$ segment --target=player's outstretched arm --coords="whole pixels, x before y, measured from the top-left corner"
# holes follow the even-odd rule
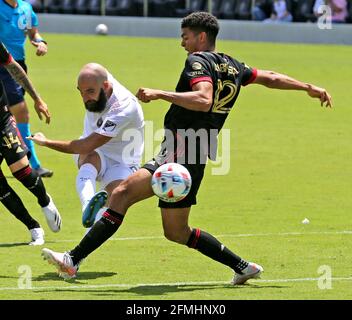
[[[54,150],[65,153],[76,154],[87,154],[106,143],[112,138],[95,133],[92,134],[85,138],[75,140],[67,141],[51,140],[46,138],[44,134],[39,132],[25,138],[33,141],[38,145],[47,147]]]
[[[285,90],[299,90],[306,91],[308,95],[314,98],[318,98],[321,102],[321,106],[332,107],[332,99],[330,94],[324,89],[311,84],[302,82],[283,74],[277,73],[272,71],[258,70],[256,79],[252,83],[260,84],[270,88]]]
[[[4,66],[14,79],[18,83],[23,87],[25,91],[29,93],[32,98],[34,102],[34,107],[39,117],[42,121],[42,113],[46,119],[46,123],[50,123],[50,114],[48,110],[47,104],[44,102],[36,91],[33,85],[27,75],[23,69],[16,61],[12,59],[11,62],[5,65]]]
[[[189,110],[205,112],[208,112],[212,105],[213,86],[210,82],[202,81],[197,83],[192,86],[192,91],[184,92],[172,92],[154,89],[146,88],[140,88],[136,94],[137,98],[143,102],[148,103],[153,100],[161,99],[166,101],[177,105]]]

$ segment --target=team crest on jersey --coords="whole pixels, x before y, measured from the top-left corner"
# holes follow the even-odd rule
[[[100,118],[96,121],[98,122],[96,123],[98,128],[100,128],[103,122],[103,120],[104,119]]]
[[[20,146],[18,146],[16,152],[16,153],[20,153],[24,151]]]
[[[20,8],[18,12],[19,17],[17,23],[18,28],[21,30],[28,30],[32,29],[32,18],[30,10],[24,8]]]
[[[201,70],[202,69],[202,65],[198,62],[194,62],[192,65],[192,69],[195,70]]]
[[[107,120],[104,125],[103,130],[107,132],[111,132],[116,128],[116,124],[109,120]]]

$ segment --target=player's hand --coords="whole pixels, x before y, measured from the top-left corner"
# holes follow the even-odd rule
[[[314,98],[319,98],[322,106],[328,107],[332,108],[332,99],[330,94],[323,88],[318,87],[313,85],[309,85],[309,87],[307,91],[308,95]]]
[[[30,136],[26,137],[27,139],[32,141],[37,144],[41,146],[45,146],[45,144],[47,140],[44,134],[40,132],[33,134]]]
[[[137,98],[143,102],[147,103],[151,101],[151,100],[155,100],[159,99],[159,96],[160,90],[158,90],[147,88],[140,88],[137,93],[136,96]]]
[[[51,115],[50,114],[46,103],[40,98],[34,102],[34,107],[37,113],[40,120],[42,120],[42,114],[44,115],[46,119],[46,123],[49,124],[50,122]]]
[[[37,56],[43,56],[47,53],[48,49],[47,45],[43,42],[39,42],[31,41],[32,45],[36,47],[37,48],[36,53]]]

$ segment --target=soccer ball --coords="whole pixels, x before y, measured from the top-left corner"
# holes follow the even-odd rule
[[[108,33],[108,27],[104,24],[98,24],[96,27],[95,32],[96,30],[96,34],[101,35],[107,35]]]
[[[188,170],[183,166],[179,164],[175,163],[166,163],[158,168],[154,173],[152,177],[151,185],[154,192],[162,201],[169,202],[177,202],[185,198],[188,194],[191,188],[192,181],[191,176]]]

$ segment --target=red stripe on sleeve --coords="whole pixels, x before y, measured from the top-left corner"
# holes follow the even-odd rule
[[[198,241],[200,236],[201,231],[198,227],[198,229],[196,229],[196,233],[192,243],[191,246],[192,248],[196,248],[197,246]]]
[[[4,63],[0,65],[6,65],[10,64],[13,60],[12,56],[13,55],[9,54],[8,60]]]
[[[252,74],[249,80],[242,85],[245,86],[251,83],[256,79],[257,75],[257,69],[253,68],[252,70]]]
[[[204,76],[206,77],[201,77],[192,79],[190,80],[190,84],[191,88],[194,84],[201,82],[208,82],[213,83],[212,79],[210,78],[212,77]]]

